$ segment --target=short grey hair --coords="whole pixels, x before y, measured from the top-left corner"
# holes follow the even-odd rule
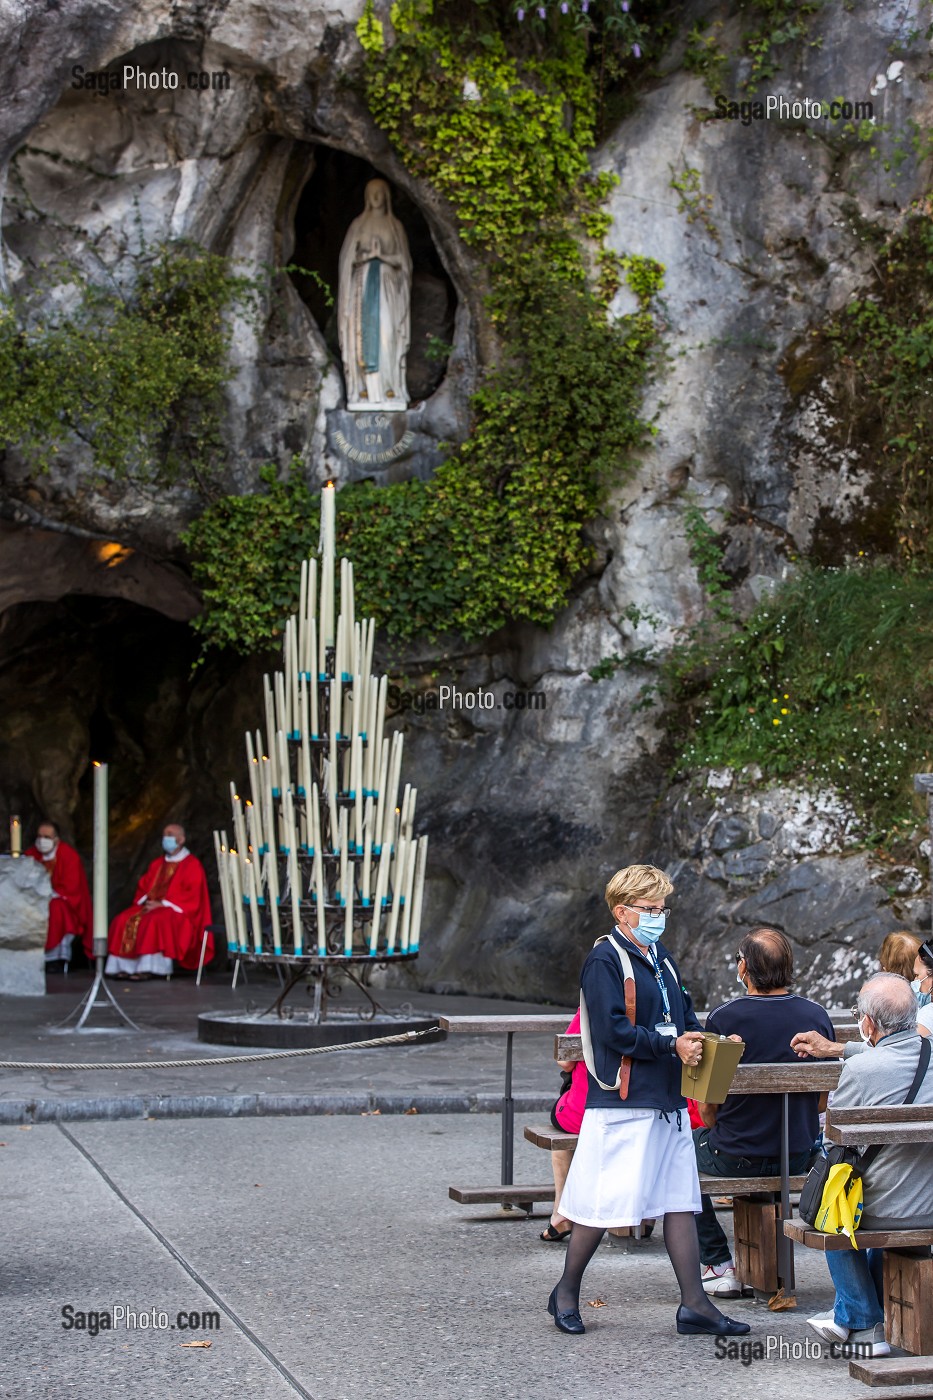
[[[910,983],[898,974],[883,972],[873,976],[864,984],[858,996],[857,1003],[860,1018],[864,1016],[870,1017],[885,1035],[916,1028],[918,1007],[916,998]]]

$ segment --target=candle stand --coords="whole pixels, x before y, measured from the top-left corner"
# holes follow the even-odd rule
[[[224,1043],[271,1044],[282,1040],[254,1038],[307,1032],[311,1044],[372,1037],[374,1026],[388,1020],[394,1031],[431,1025],[431,1020],[402,1022],[381,1009],[369,989],[372,971],[417,958],[429,838],[413,834],[417,789],[402,783],[403,735],[384,735],[388,677],[372,674],[375,621],[356,618],[352,563],[335,557],[335,488],[329,484],[322,492],[320,557],[301,562],[299,609],[284,626],[282,671],[264,677],[265,734],[259,729],[246,733],[247,784],[241,793],[230,784],[232,832],[214,831],[215,850],[230,957],[240,964],[277,967],[282,975],[281,990],[266,1011],[245,1017],[214,1013],[199,1017],[199,1037]],[[363,994],[362,1010],[351,1014],[330,1005],[348,983]],[[300,1013],[285,1002],[302,982],[312,994],[312,1006]],[[340,611],[336,610],[336,579],[339,573]]]

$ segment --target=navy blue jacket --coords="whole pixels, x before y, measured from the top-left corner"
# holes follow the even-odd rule
[[[686,1108],[686,1102],[680,1090],[682,1063],[673,1048],[673,1038],[656,1033],[654,1026],[664,1020],[664,1005],[651,961],[629,940],[614,931],[609,940],[600,943],[589,953],[581,973],[581,986],[586,1002],[598,1078],[609,1084],[614,1083],[622,1055],[632,1057],[628,1096],[623,1101],[616,1090],[604,1090],[589,1073],[586,1107],[613,1107],[652,1108],[668,1111]],[[668,994],[671,1015],[679,1036],[686,1030],[702,1030],[688,993],[684,990],[678,970],[673,977],[664,960],[672,957],[660,942],[655,947]],[[623,966],[613,944],[614,940],[629,953],[633,969],[636,997],[636,1018],[634,1027],[625,1013]]]

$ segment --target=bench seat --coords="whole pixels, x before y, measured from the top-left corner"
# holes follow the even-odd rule
[[[857,1231],[858,1249],[879,1248],[910,1248],[933,1245],[933,1229],[921,1229],[905,1228],[896,1230],[875,1231],[862,1229]],[[846,1235],[829,1234],[815,1230],[799,1219],[783,1221],[783,1227],[785,1235],[806,1247],[826,1252],[852,1248]]]
[[[849,1376],[873,1388],[915,1384],[933,1384],[933,1354],[879,1359],[852,1360],[849,1364]]]
[[[547,1184],[529,1185],[497,1185],[485,1187],[467,1187],[449,1186],[449,1198],[462,1204],[515,1204],[522,1208],[529,1208],[536,1203],[553,1202],[555,1193],[553,1182]]]

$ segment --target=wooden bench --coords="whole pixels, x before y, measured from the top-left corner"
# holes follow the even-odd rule
[[[505,1034],[506,1040],[504,1089],[501,1114],[500,1183],[486,1187],[449,1186],[449,1197],[462,1204],[499,1204],[507,1210],[516,1206],[531,1214],[534,1203],[553,1201],[554,1187],[541,1185],[518,1187],[514,1186],[514,1099],[512,1091],[513,1067],[513,1041],[515,1033],[555,1034],[565,1029],[573,1013],[564,1012],[559,1014],[444,1016],[438,1016],[439,1027],[450,1034]]]
[[[850,1374],[870,1385],[933,1382],[933,1292],[933,1229],[907,1227],[891,1230],[859,1229],[857,1236],[859,1249],[877,1248],[883,1250],[883,1303],[886,1340],[911,1353],[916,1360],[910,1368],[900,1365],[904,1358],[851,1362]],[[828,1111],[824,1136],[830,1142],[851,1146],[878,1143],[923,1143],[933,1141],[933,1105],[890,1106],[841,1108]],[[827,1252],[853,1247],[845,1236],[821,1233],[798,1221],[785,1220],[784,1234],[805,1247]]]

